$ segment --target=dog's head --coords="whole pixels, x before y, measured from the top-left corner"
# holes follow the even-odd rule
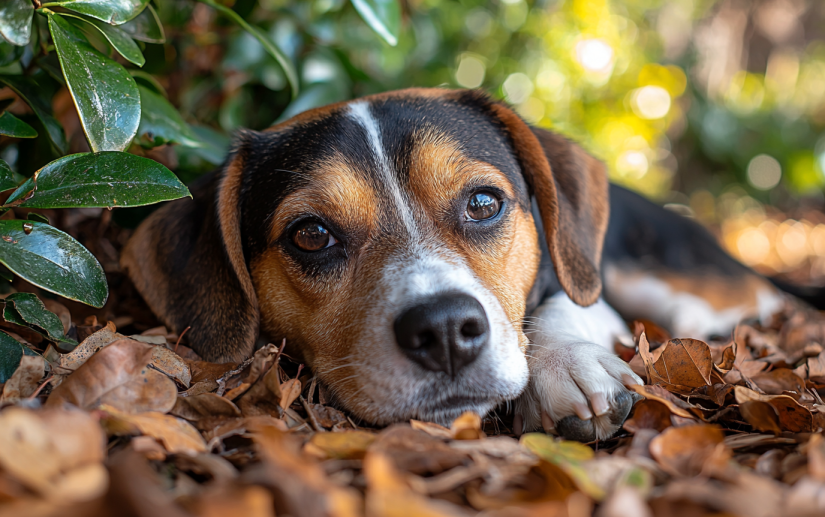
[[[138,230],[124,252],[123,263],[152,309],[177,331],[192,326],[188,335],[194,349],[209,360],[238,360],[250,354],[260,331],[275,341],[286,337],[290,354],[302,356],[344,407],[367,421],[379,424],[412,418],[446,422],[467,409],[482,413],[519,394],[528,381],[522,320],[540,262],[540,240],[530,206],[535,198],[559,283],[575,302],[586,306],[597,300],[601,287],[599,264],[607,217],[607,179],[602,165],[575,145],[552,133],[531,129],[510,109],[478,92],[416,89],[389,93],[309,111],[266,132],[243,132],[220,175],[193,188],[194,200],[179,200],[155,212]]]

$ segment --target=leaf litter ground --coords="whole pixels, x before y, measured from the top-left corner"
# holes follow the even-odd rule
[[[24,355],[0,394],[0,516],[276,516],[463,516],[697,516],[701,515],[810,516],[825,514],[825,402],[825,319],[820,313],[791,303],[767,326],[745,321],[728,337],[705,342],[687,338],[672,339],[665,330],[647,321],[631,322],[636,348],[617,346],[617,351],[647,383],[635,388],[639,401],[618,435],[601,443],[579,444],[541,433],[512,436],[512,416],[504,408],[484,419],[468,412],[447,427],[415,420],[380,429],[366,427],[331,405],[325,390],[305,368],[290,359],[289,343],[268,344],[243,363],[212,364],[201,360],[180,337],[159,326],[148,329],[146,309],[129,294],[129,285],[110,279],[115,286],[109,321],[101,322],[78,304],[45,299],[46,307],[58,316],[67,336],[81,342],[73,349],[64,342],[50,343],[48,334],[3,321],[0,326],[44,355]],[[96,253],[114,255],[97,233]]]

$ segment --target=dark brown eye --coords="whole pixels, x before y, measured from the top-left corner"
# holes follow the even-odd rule
[[[300,224],[293,234],[292,240],[295,245],[302,250],[310,252],[318,251],[333,245],[337,242],[328,230],[318,222],[309,221]]]
[[[473,195],[470,199],[467,206],[466,213],[468,219],[480,221],[488,219],[498,214],[500,210],[500,202],[496,197],[489,193],[485,192],[480,192]]]

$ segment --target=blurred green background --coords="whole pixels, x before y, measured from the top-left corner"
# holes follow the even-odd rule
[[[607,163],[613,180],[637,190],[711,226],[730,251],[761,271],[808,283],[825,283],[825,205],[822,188],[825,183],[825,2],[818,0],[596,0],[400,1],[397,44],[391,45],[362,20],[350,0],[241,0],[220,2],[265,32],[297,66],[302,90],[293,101],[283,71],[258,40],[209,6],[190,0],[153,0],[167,37],[164,44],[144,43],[143,81],[157,81],[201,140],[208,143],[202,147],[134,145],[132,151],[158,159],[187,180],[213,168],[223,157],[231,132],[241,127],[263,128],[309,108],[371,93],[413,86],[478,87],[510,102],[530,123],[554,129],[574,138]],[[5,140],[0,141],[0,156],[26,176],[54,157],[42,143]],[[58,91],[53,103],[76,152],[88,150],[67,93]]]

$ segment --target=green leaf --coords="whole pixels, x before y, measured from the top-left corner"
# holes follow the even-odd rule
[[[50,224],[49,218],[42,214],[35,212],[30,212],[26,215],[26,219],[28,220],[46,223],[46,224]]]
[[[26,47],[16,46],[0,38],[0,66],[4,67],[9,65],[20,59],[23,55]]]
[[[264,47],[267,52],[275,58],[284,71],[291,88],[291,93],[293,100],[299,94],[299,86],[297,73],[293,64],[285,54],[269,38],[262,30],[255,26],[251,25],[233,10],[211,0],[199,0],[202,2],[214,8],[229,17],[245,30],[255,37]]]
[[[66,82],[75,104],[92,151],[120,151],[126,149],[137,132],[140,118],[140,104],[139,93],[135,81],[122,66],[94,49],[82,33],[59,15],[49,14],[49,26]]]
[[[45,7],[60,6],[70,10],[96,18],[112,25],[119,25],[129,21],[138,16],[148,4],[150,0],[68,0],[41,4]]]
[[[23,355],[39,355],[4,332],[0,331],[0,383],[7,382],[19,365]]]
[[[590,478],[582,464],[594,458],[594,451],[589,447],[579,442],[556,440],[552,437],[542,433],[529,433],[521,436],[520,443],[532,452],[541,458],[561,468],[581,490],[596,500],[604,499],[605,492],[599,485]]]
[[[93,255],[72,237],[48,225],[39,222],[15,220],[0,220],[0,262],[16,274],[31,283],[53,293],[99,308],[104,305],[109,295],[104,271]]]
[[[73,340],[65,337],[63,325],[59,317],[47,309],[41,300],[35,295],[31,293],[14,293],[4,298],[5,305],[3,316],[9,322],[28,327],[41,334],[48,339],[60,342],[77,343]]]
[[[14,172],[10,168],[6,162],[0,159],[0,192],[12,189],[17,187],[17,183],[14,178]]]
[[[137,17],[119,28],[135,39],[148,43],[165,43],[166,40],[162,24],[156,12],[152,6],[148,5],[146,9],[140,13]]]
[[[0,135],[3,135],[18,138],[35,138],[38,134],[36,130],[28,124],[19,119],[9,112],[5,110],[0,117]]]
[[[93,18],[70,15],[61,15],[63,16],[81,20],[95,27],[107,40],[117,52],[130,62],[138,66],[143,66],[145,63],[145,59],[140,49],[131,36],[118,27],[103,22]]]
[[[7,204],[15,203],[27,197],[37,183],[34,195],[17,205],[22,207],[37,208],[106,207],[135,207],[179,198],[191,195],[188,190],[169,169],[153,160],[121,152],[103,152],[99,153],[83,153],[66,156],[50,163],[38,171],[9,197]]]
[[[395,46],[398,41],[398,37],[400,30],[400,8],[398,0],[352,0],[352,4],[363,20],[383,39],[391,46]]]
[[[51,100],[43,96],[45,89],[40,85],[36,79],[30,77],[14,76],[0,76],[0,81],[8,86],[28,104],[43,124],[55,149],[61,154],[65,154],[68,148],[64,132],[62,127],[58,121],[53,117],[51,107]]]
[[[15,45],[20,46],[28,45],[31,35],[32,20],[34,12],[34,6],[30,0],[3,0],[0,4],[0,33],[6,40]]]
[[[139,84],[141,107],[141,118],[138,133],[142,145],[152,147],[170,143],[176,143],[191,147],[198,147],[202,145],[189,126],[170,102],[162,96]]]

